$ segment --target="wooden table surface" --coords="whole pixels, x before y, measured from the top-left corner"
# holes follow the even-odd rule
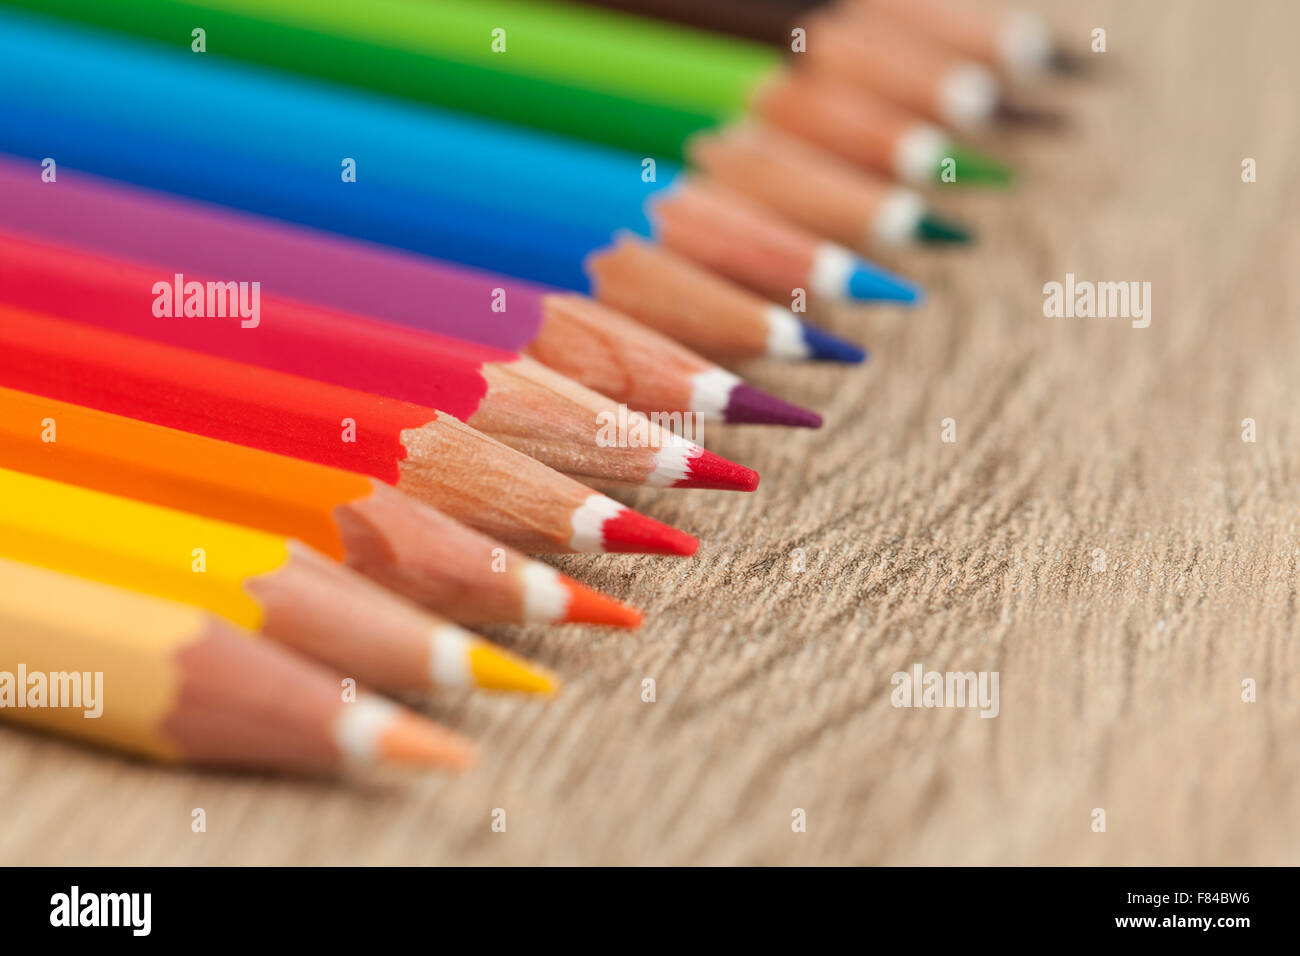
[[[647,608],[649,625],[634,635],[575,628],[500,631],[497,638],[556,667],[569,683],[553,702],[454,696],[433,701],[430,711],[482,741],[483,764],[464,778],[389,774],[338,781],[301,781],[159,768],[0,727],[0,862],[110,864],[591,864],[595,863],[1176,864],[1300,863],[1300,653],[1296,645],[1300,502],[1300,187],[1298,5],[1285,1],[1114,2],[1043,6],[1077,49],[1101,26],[1109,45],[1086,79],[1052,81],[1043,97],[1069,109],[1071,129],[991,140],[1024,174],[1012,194],[941,192],[938,201],[980,228],[973,249],[903,253],[890,260],[929,285],[929,301],[914,314],[882,308],[825,317],[870,343],[874,358],[861,369],[761,365],[748,370],[756,382],[826,411],[828,426],[816,434],[713,429],[706,442],[763,472],[757,494],[638,492],[626,500],[703,538],[698,559],[572,558],[559,563]],[[1045,319],[1043,283],[1078,279],[1151,282],[1151,327],[1135,330],[1126,319]],[[926,670],[998,672],[1000,714],[891,706],[891,675],[919,664]],[[1258,183],[1241,182],[1242,158],[1258,161]],[[206,833],[191,832],[192,809],[205,809]],[[1255,420],[1256,442],[1241,440],[1245,418]],[[795,809],[805,811],[806,833],[791,828]],[[942,441],[943,420],[953,419],[956,441]],[[656,700],[642,701],[644,680],[655,681]]]

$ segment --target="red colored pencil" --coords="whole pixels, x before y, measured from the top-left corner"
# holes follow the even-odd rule
[[[283,372],[436,408],[557,469],[583,478],[660,486],[753,490],[758,475],[630,411],[528,358],[509,352],[262,293],[251,281],[216,283],[213,277],[165,274],[153,267],[32,238],[19,232],[0,231],[0,301],[62,318]],[[644,433],[644,442],[609,442],[599,426],[624,420]]]
[[[692,555],[699,544],[693,537],[635,512],[437,410],[111,332],[0,304],[0,385],[178,429],[367,474],[391,484],[476,529],[527,552],[638,552]]]

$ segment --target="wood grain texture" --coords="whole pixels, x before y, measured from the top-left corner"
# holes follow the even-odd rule
[[[497,632],[498,639],[564,673],[569,684],[554,702],[439,697],[430,712],[481,741],[485,762],[465,778],[385,776],[338,784],[164,771],[0,727],[0,861],[8,863],[944,863],[1300,863],[1300,667],[1297,572],[1300,561],[1300,423],[1294,394],[1300,353],[1300,140],[1295,119],[1300,8],[1286,1],[1114,3],[1049,10],[1078,49],[1093,26],[1107,28],[1110,49],[1088,80],[1052,82],[1049,99],[1068,105],[1075,123],[1065,134],[1021,133],[1003,147],[1024,173],[1014,194],[940,195],[941,206],[980,227],[976,249],[903,254],[891,261],[929,284],[930,301],[914,315],[886,309],[830,317],[838,331],[860,330],[876,354],[862,370],[762,365],[747,370],[757,384],[828,412],[822,433],[739,431],[705,434],[711,447],[764,473],[755,495],[639,491],[625,500],[705,539],[698,559],[563,558],[564,568],[646,607],[648,626],[632,636],[572,628]],[[1118,320],[1044,319],[1042,285],[1070,271],[1085,279],[1151,281],[1154,319],[1145,331]],[[919,662],[935,670],[998,670],[1002,713],[891,708],[889,675]],[[1258,160],[1259,183],[1240,182],[1242,157]],[[207,810],[208,832],[190,833],[192,808]],[[1107,809],[1107,833],[1090,832],[1093,807]],[[807,833],[791,833],[791,809],[807,810]],[[1258,681],[1258,703],[1241,702],[1242,679]],[[941,420],[955,418],[957,442],[940,442]],[[507,832],[490,831],[492,809],[507,810]],[[642,679],[657,681],[657,702],[640,701]],[[1245,417],[1257,421],[1258,442],[1240,440]],[[1091,570],[1096,548],[1106,550],[1106,571]],[[808,569],[792,571],[800,547]]]

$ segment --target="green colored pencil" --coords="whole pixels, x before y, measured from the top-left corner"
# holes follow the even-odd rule
[[[366,0],[181,0],[0,0],[5,4],[185,47],[195,45],[194,30],[202,28],[205,51],[423,103],[441,106],[676,161],[685,160],[688,137],[747,113],[759,91],[782,77],[781,56],[764,45],[583,6],[501,0]],[[907,144],[880,156],[847,156],[912,181],[940,179],[942,158],[960,153],[966,160],[959,182],[1001,183],[1010,179],[1007,169],[958,146],[919,120]],[[836,148],[833,138],[818,145]]]

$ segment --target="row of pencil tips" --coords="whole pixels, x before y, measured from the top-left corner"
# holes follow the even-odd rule
[[[592,484],[754,492],[760,476],[683,433],[683,420],[817,429],[821,414],[745,380],[735,368],[751,358],[860,364],[863,347],[806,319],[808,304],[920,305],[921,286],[870,258],[874,249],[969,242],[972,232],[931,207],[938,186],[1006,186],[1011,168],[959,139],[989,124],[1053,119],[1020,92],[1034,72],[1070,64],[1038,20],[939,0],[540,3],[517,0],[373,0],[360,7],[344,0],[0,0],[0,59],[11,67],[0,89],[0,632],[0,716],[158,759],[310,772],[363,761],[467,767],[474,752],[468,740],[386,697],[450,688],[553,694],[558,677],[469,629],[531,623],[638,627],[642,613],[531,556],[564,553],[694,555],[697,539],[592,489]]]

